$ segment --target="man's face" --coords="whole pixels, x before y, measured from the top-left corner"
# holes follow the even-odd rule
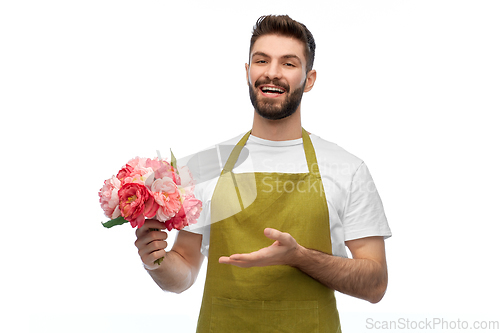
[[[247,76],[251,101],[257,113],[264,118],[274,120],[281,119],[290,116],[299,108],[303,92],[311,90],[315,77],[315,71],[310,71],[306,76],[306,68],[305,47],[302,42],[294,38],[275,35],[263,35],[256,40],[251,51],[250,64],[246,64]],[[314,73],[314,79],[310,78]]]

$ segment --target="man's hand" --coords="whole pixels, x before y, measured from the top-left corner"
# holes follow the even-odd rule
[[[218,263],[229,264],[244,268],[277,265],[288,265],[296,268],[328,287],[346,294],[376,303],[381,300],[387,287],[387,267],[385,258],[384,237],[369,237],[345,242],[353,255],[353,259],[338,257],[300,246],[290,234],[281,232],[275,229],[266,228],[263,233],[275,242],[269,246],[248,254],[234,254],[228,257],[221,256]]]
[[[263,231],[265,236],[276,241],[271,245],[257,251],[245,254],[234,254],[229,257],[223,256],[219,258],[219,263],[228,264],[246,268],[251,267],[260,267],[274,265],[290,265],[293,261],[299,246],[294,238],[290,234],[281,232],[275,229],[267,228]]]
[[[189,288],[195,281],[204,258],[200,251],[202,240],[202,235],[189,232],[182,230],[178,232],[176,240],[171,250],[166,252],[168,234],[161,230],[166,229],[165,224],[154,219],[150,219],[145,221],[144,225],[136,231],[137,239],[135,243],[142,261],[147,271],[162,290],[178,293],[182,292]],[[164,258],[160,265],[153,262],[162,257]]]
[[[136,230],[137,239],[135,243],[142,261],[146,269],[151,270],[159,269],[160,265],[154,263],[154,261],[163,257],[166,255],[165,249],[168,245],[166,241],[168,234],[165,232],[160,230],[166,229],[165,224],[156,220],[145,220],[144,225]]]

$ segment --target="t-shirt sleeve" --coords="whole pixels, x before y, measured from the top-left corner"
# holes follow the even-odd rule
[[[210,209],[211,197],[207,193],[206,187],[210,185],[208,182],[196,186],[194,191],[195,197],[202,201],[203,206],[200,215],[195,224],[190,225],[186,226],[183,230],[194,233],[202,235],[201,253],[208,257],[209,242],[210,236]]]
[[[200,251],[204,256],[208,257],[209,246],[210,234],[210,225],[206,225],[206,226],[199,228],[192,228],[192,226],[188,226],[183,229],[184,230],[188,232],[190,232],[202,235],[202,242],[201,246]]]
[[[374,236],[382,236],[386,238],[390,237],[392,234],[387,221],[382,202],[371,175],[366,165],[363,161],[353,175],[344,210],[342,222],[344,227],[345,241]]]

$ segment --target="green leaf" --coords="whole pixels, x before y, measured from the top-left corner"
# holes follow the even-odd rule
[[[116,218],[108,221],[104,223],[102,223],[103,226],[107,228],[110,228],[114,226],[121,225],[128,222],[129,221],[125,220],[122,216],[120,216]]]
[[[171,149],[171,163],[172,167],[176,170],[177,173],[177,162],[175,157]]]

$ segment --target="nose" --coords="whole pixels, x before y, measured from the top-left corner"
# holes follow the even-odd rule
[[[271,80],[278,80],[282,78],[282,74],[281,69],[278,62],[277,61],[273,61],[271,62],[270,62],[265,73],[267,77]]]

